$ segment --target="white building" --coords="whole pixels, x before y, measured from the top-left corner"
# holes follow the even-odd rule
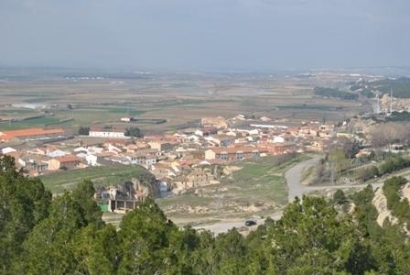
[[[283,143],[285,142],[285,138],[281,136],[275,136],[272,141],[274,143]]]
[[[123,117],[119,119],[121,120],[119,121],[124,122],[131,122],[132,118],[130,117]]]
[[[2,154],[7,154],[17,151],[13,148],[9,147],[4,147],[6,148],[2,148],[1,151]]]
[[[89,132],[89,136],[92,137],[112,138],[129,138],[125,136],[125,135],[124,131],[122,131],[114,129],[107,129],[91,128]]]
[[[96,155],[89,154],[85,156],[85,160],[86,159],[88,165],[93,166],[99,166],[98,162],[97,161],[98,159]]]
[[[202,131],[198,129],[194,132],[195,135],[200,136],[202,137],[203,135],[203,131]]]
[[[48,153],[47,152],[47,156],[54,158],[66,156],[64,155],[68,155],[63,151],[58,149],[53,151],[52,151]]]

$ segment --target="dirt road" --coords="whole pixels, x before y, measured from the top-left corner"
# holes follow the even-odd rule
[[[314,165],[319,161],[320,157],[315,157],[308,160],[300,163],[296,165],[291,168],[285,173],[285,177],[287,182],[288,188],[288,198],[289,202],[292,202],[296,195],[301,198],[303,194],[319,189],[315,187],[304,186],[300,183],[301,177],[304,170],[308,167]],[[231,221],[227,222],[223,221],[213,224],[209,225],[204,225],[195,227],[195,228],[209,230],[217,234],[221,233],[226,232],[230,229],[235,228],[240,228],[244,226],[245,220],[238,221]],[[282,211],[277,211],[279,212],[272,213],[271,218],[274,219],[278,219],[282,216]],[[258,224],[263,224],[265,219],[259,219],[261,220],[256,220]],[[322,190],[323,188],[318,187]]]
[[[301,178],[304,170],[310,166],[317,164],[320,159],[320,156],[316,156],[311,159],[302,162],[294,166],[285,172],[285,177],[287,182],[288,190],[288,201],[293,202],[294,198],[297,197],[301,199],[303,195],[313,191],[320,190],[338,189],[355,188],[364,188],[369,184],[347,185],[309,186],[301,185]],[[240,221],[232,221],[226,222],[222,221],[211,225],[198,226],[194,228],[209,230],[217,234],[221,233],[226,232],[230,229],[234,228],[240,228],[244,226],[245,220]],[[282,211],[277,211],[279,212],[272,213],[271,218],[276,220],[281,218]],[[378,187],[382,185],[382,181],[381,180],[376,183],[371,184],[374,188]],[[258,224],[263,224],[265,219],[256,220]]]
[[[303,173],[308,167],[316,165],[320,159],[319,155],[314,157],[314,158],[307,160],[296,165],[286,171],[285,176],[287,182],[288,190],[288,202],[292,202],[296,196],[297,197],[302,198],[303,194],[316,190],[315,187],[306,186],[301,184],[301,178]]]
[[[364,188],[370,184],[375,188],[379,187],[383,185],[384,179],[378,179],[377,182],[362,184],[351,184],[337,185],[315,186],[308,186],[301,184],[301,177],[303,173],[309,166],[316,165],[321,158],[317,155],[316,157],[300,163],[294,166],[287,171],[286,170],[285,177],[287,182],[288,188],[288,199],[289,203],[293,202],[296,196],[301,199],[303,195],[314,191],[321,190],[341,189],[358,188]]]

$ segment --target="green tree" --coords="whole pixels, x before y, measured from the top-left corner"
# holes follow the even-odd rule
[[[142,131],[137,127],[128,127],[125,131],[125,136],[133,137],[138,138],[144,137],[143,136]]]
[[[357,178],[363,181],[366,181],[374,178],[379,176],[379,171],[377,167],[373,165],[372,166],[360,169],[357,170]]]
[[[45,190],[41,181],[37,179],[24,177],[21,172],[16,170],[13,158],[6,156],[0,158],[0,252],[0,274],[13,274],[12,267],[19,268],[21,261],[19,259],[22,255],[22,245],[28,235],[36,224],[48,216],[48,208],[51,202],[51,193]]]
[[[83,217],[81,207],[71,198],[70,194],[66,192],[61,196],[57,198],[52,202],[50,216],[39,223],[34,227],[24,244],[25,252],[26,274],[73,274],[77,264],[73,251],[73,239],[79,231],[82,228],[87,224]]]
[[[349,168],[350,164],[350,162],[343,150],[333,150],[333,151],[329,153],[328,159],[331,165],[331,168],[335,174],[335,176],[340,176],[340,174],[344,171]]]
[[[337,204],[345,204],[348,200],[346,196],[342,190],[340,189],[336,190],[336,191],[333,196],[333,201]]]
[[[215,244],[215,248],[216,256],[219,262],[219,274],[242,274],[246,266],[246,259],[248,255],[248,248],[245,241],[243,237],[236,229],[232,229],[225,233],[221,234],[217,236]]]
[[[83,135],[88,136],[90,131],[90,127],[85,127],[81,126],[80,128],[79,126],[78,133],[79,135]]]
[[[77,264],[75,268],[75,274],[87,274],[94,275],[104,274],[109,275],[117,273],[121,253],[119,240],[116,228],[112,225],[108,225],[101,228],[94,224],[90,224],[79,232],[74,236],[72,248],[73,252],[73,256]]]
[[[122,253],[119,268],[119,274],[158,274],[165,271],[169,260],[166,251],[169,244],[169,236],[172,231],[178,230],[177,227],[167,220],[164,214],[151,198],[147,198],[144,202],[139,205],[138,208],[126,214],[121,221],[119,235]]]
[[[197,249],[191,253],[191,260],[194,270],[194,274],[206,275],[207,274],[217,274],[219,266],[219,261],[216,256],[216,250],[215,239],[211,233],[207,231],[203,231],[198,234],[199,241]]]
[[[335,209],[329,206],[323,198],[304,197],[302,202],[297,200],[285,208],[282,218],[269,231],[269,235],[268,240],[273,243],[273,249],[272,253],[277,267],[280,274],[287,274],[290,270],[294,274],[298,272],[313,270],[321,270],[326,274],[329,272],[333,273],[346,271],[350,274],[362,274],[366,270],[370,270],[373,266],[373,262],[370,255],[364,253],[369,250],[367,245],[357,245],[363,237],[359,231],[355,230],[355,225],[349,217],[342,218],[338,218],[338,214]],[[355,263],[364,263],[360,265]]]
[[[200,244],[200,236],[195,230],[188,226],[181,230],[174,230],[170,233],[168,251],[166,252],[167,256],[167,266],[165,274],[199,274],[195,270],[197,263],[197,259],[193,256],[195,251],[199,250]]]
[[[99,226],[103,225],[102,216],[102,212],[98,205],[94,199],[95,189],[91,180],[85,180],[77,185],[77,187],[72,191],[71,195],[74,201],[81,207],[81,211],[83,218],[87,224],[93,223]]]

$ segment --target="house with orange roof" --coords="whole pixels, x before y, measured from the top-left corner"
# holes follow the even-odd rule
[[[297,147],[295,143],[291,142],[277,142],[275,143],[268,142],[264,143],[258,144],[258,148],[262,149],[267,151],[267,153],[274,155],[290,153],[296,152],[297,151]]]
[[[16,160],[18,160],[23,154],[23,152],[19,150],[11,152],[10,152],[6,154],[2,154],[5,155],[7,155],[12,157]],[[1,156],[1,152],[0,154]]]
[[[242,146],[244,147],[229,148],[225,148],[219,147],[211,148],[205,151],[205,160],[213,160],[217,159],[227,161],[237,161],[245,159],[254,158],[259,158],[262,153],[266,153],[269,151],[264,148],[259,148],[248,146]]]
[[[119,146],[126,146],[130,144],[132,144],[130,140],[124,139],[108,139],[106,140],[105,140],[103,145],[106,146],[110,145]]]
[[[130,144],[126,146],[125,147],[126,152],[129,153],[134,153],[142,149],[146,149],[149,148],[149,145],[145,143],[139,142],[140,143]]]
[[[161,152],[163,152],[172,150],[173,146],[174,145],[168,142],[164,142],[160,141],[158,142],[150,142],[148,143],[151,149],[153,149],[157,150]]]
[[[69,155],[64,156],[51,159],[48,163],[48,169],[52,171],[54,171],[62,169],[66,170],[69,169],[73,169],[77,168],[80,163],[80,159],[77,157],[73,155],[69,154]]]
[[[31,175],[38,175],[43,173],[47,171],[48,169],[48,162],[49,158],[46,156],[35,154],[28,154],[21,156],[17,161],[24,169],[25,172]]]
[[[182,178],[182,183],[184,186],[184,188],[190,188],[200,186],[208,185],[212,183],[215,179],[214,175],[212,174],[211,169],[207,168],[201,169],[203,168],[194,168],[190,173]]]
[[[227,135],[213,135],[215,136],[206,137],[205,140],[213,142],[217,144],[217,146],[224,147],[226,147],[234,143],[236,137]]]

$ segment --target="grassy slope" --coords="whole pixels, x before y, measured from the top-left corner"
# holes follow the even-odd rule
[[[84,180],[92,180],[97,183],[104,185],[108,185],[120,183],[122,181],[131,179],[131,178],[143,173],[147,173],[147,170],[139,166],[135,166],[113,165],[114,166],[92,167],[85,169],[80,169],[58,172],[46,175],[40,177],[44,184],[45,188],[50,190],[54,193],[59,193],[65,190],[72,190],[80,182]]]
[[[279,165],[277,162],[278,157],[266,157],[251,161],[245,161],[234,164],[243,168],[233,173],[231,177],[222,178],[220,185],[212,185],[201,188],[210,192],[202,192],[207,195],[201,196],[195,195],[193,188],[182,195],[169,198],[160,199],[156,201],[165,211],[169,217],[174,218],[194,219],[199,218],[208,218],[215,219],[238,216],[245,216],[250,214],[245,211],[239,211],[234,205],[242,206],[260,204],[273,204],[277,206],[285,205],[287,202],[287,189],[286,182],[283,176],[283,172],[296,163],[309,158],[309,156],[304,156],[300,155]],[[187,205],[194,207],[204,207],[210,209],[210,212],[198,213],[187,213],[182,210],[170,213],[167,209],[173,209]],[[220,205],[216,207],[216,189],[219,189]],[[266,211],[271,212],[271,209],[260,212],[253,213],[264,215]]]

